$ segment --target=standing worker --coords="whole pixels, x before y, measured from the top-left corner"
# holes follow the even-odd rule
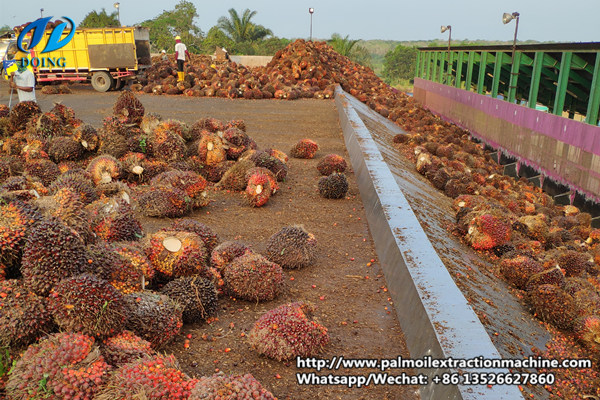
[[[17,89],[19,102],[30,101],[36,102],[35,89],[35,77],[32,71],[25,66],[21,61],[21,58],[17,59],[17,72],[11,72],[9,84],[12,89]]]
[[[182,43],[180,36],[176,36],[175,39],[176,44],[175,46],[175,50],[177,62],[178,76],[178,82],[184,81],[185,74],[184,69],[184,65],[186,58],[186,54],[189,60],[191,59],[190,55],[185,44]]]

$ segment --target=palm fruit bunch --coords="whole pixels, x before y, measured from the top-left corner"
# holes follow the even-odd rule
[[[264,151],[256,151],[250,155],[250,159],[254,162],[257,167],[263,167],[270,170],[275,176],[278,181],[282,181],[286,178],[288,171],[288,166],[282,161],[279,158],[275,157]]]
[[[502,260],[500,264],[500,270],[503,275],[510,284],[519,289],[525,289],[528,281],[535,274],[542,272],[544,269],[540,263],[529,257],[524,255],[518,255],[511,257],[507,257]]]
[[[301,226],[288,226],[283,228],[278,232],[271,236],[267,242],[266,249],[267,252],[266,257],[271,261],[285,268],[294,269],[302,268],[310,265],[315,262],[317,253],[317,241],[313,234],[309,233]]]
[[[252,253],[251,249],[243,243],[235,241],[225,241],[214,248],[211,254],[211,265],[217,269],[217,270],[221,270],[228,264],[236,258],[246,254]]]
[[[95,190],[97,194],[100,198],[105,197],[112,197],[124,200],[127,204],[131,204],[131,190],[127,184],[121,181],[114,181],[107,183],[102,183],[96,186]]]
[[[578,313],[583,316],[596,314],[600,308],[600,294],[593,288],[590,289],[583,289],[576,292],[572,294]]]
[[[544,271],[534,274],[528,280],[525,288],[527,292],[534,290],[537,286],[544,285],[548,284],[556,286],[560,288],[564,288],[566,284],[566,279],[564,273],[557,264],[555,266],[544,270]]]
[[[231,375],[227,376],[221,373],[217,373],[209,377],[202,377],[198,379],[198,383],[194,387],[188,400],[216,400],[225,398],[231,400],[242,400],[246,399],[267,400],[276,400],[272,393],[266,389],[254,378],[252,374],[238,375]]]
[[[119,161],[111,155],[100,155],[91,160],[85,170],[90,174],[92,180],[95,185],[102,183],[110,183],[113,179],[118,179],[121,173],[122,167]]]
[[[64,133],[64,124],[60,117],[53,113],[49,112],[41,114],[31,117],[26,126],[26,133],[29,139],[39,139],[46,140],[58,136],[62,136]]]
[[[146,160],[146,156],[142,153],[134,152],[128,152],[120,158],[121,166],[122,164],[123,174],[128,181],[135,182],[139,183],[145,180],[144,169],[144,165]]]
[[[207,166],[203,165],[198,156],[195,156],[188,159],[188,163],[192,163],[194,170],[199,173],[208,181],[216,183],[220,181],[223,177],[227,170],[237,163],[231,160],[227,160],[213,165]]]
[[[236,127],[231,127],[226,129],[223,133],[223,140],[226,146],[226,150],[227,158],[233,160],[237,160],[249,147],[251,142],[249,137],[246,132]]]
[[[86,151],[93,152],[97,151],[100,145],[100,137],[98,133],[95,128],[90,125],[86,124],[82,124],[76,128],[72,136],[72,138],[78,142]]]
[[[140,124],[140,127],[144,133],[149,134],[161,123],[162,119],[160,115],[156,113],[151,112],[149,113],[145,113]]]
[[[36,344],[29,346],[22,356],[13,367],[6,388],[6,393],[9,399],[40,399],[61,400],[92,399],[106,382],[111,368],[100,354],[98,347],[94,343],[94,338],[78,333],[57,333],[50,336]]]
[[[92,231],[91,220],[91,216],[85,208],[85,206],[79,199],[78,194],[69,188],[61,188],[51,197],[42,197],[36,200],[35,204],[43,211],[46,217],[52,217],[56,218],[66,226],[74,230],[86,244],[95,241],[96,238]]]
[[[10,113],[10,109],[7,105],[3,104],[0,104],[0,118],[4,118],[8,117]]]
[[[169,119],[170,120],[162,121],[158,124],[164,128],[182,137],[186,141],[192,141],[198,138],[194,132],[183,122],[175,120]]]
[[[271,194],[274,195],[279,189],[279,185],[275,176],[269,169],[261,167],[253,167],[246,172],[246,181],[249,181],[252,176],[258,174],[262,174],[266,175],[269,181],[269,185],[271,189]]]
[[[596,268],[593,262],[593,257],[588,253],[582,253],[572,250],[567,250],[558,257],[558,264],[565,273],[566,277],[579,276],[586,272],[591,272]]]
[[[191,127],[199,132],[203,130],[210,132],[216,132],[225,130],[225,124],[221,121],[215,118],[208,117],[196,121],[196,123]]]
[[[600,354],[600,318],[596,315],[590,315],[578,319],[574,328],[575,334],[580,343],[587,349],[597,358]]]
[[[70,172],[70,171],[60,175],[57,179],[56,178],[48,188],[51,194],[54,194],[61,189],[68,189],[78,194],[78,200],[85,204],[89,204],[98,199],[98,197],[91,180],[84,171],[76,171]]]
[[[0,282],[0,346],[7,347],[16,347],[28,345],[52,330],[54,326],[51,316],[47,309],[47,300],[30,291],[20,280],[13,279]]]
[[[217,298],[217,292],[214,284],[209,280],[199,276],[191,276],[187,277],[181,277],[167,283],[159,292],[166,295],[180,304],[183,308],[183,321],[186,323],[192,323],[204,321],[216,314],[218,305]]]
[[[113,113],[123,124],[140,124],[144,115],[145,110],[142,104],[131,91],[123,91],[119,96],[113,108]]]
[[[536,315],[541,319],[561,329],[568,330],[573,329],[578,316],[575,301],[572,296],[558,286],[547,284],[542,284],[528,291],[529,300]]]
[[[329,154],[322,158],[317,165],[317,169],[322,175],[327,176],[335,172],[339,173],[343,173],[347,168],[347,164],[343,157],[336,154]]]
[[[109,243],[101,242],[87,247],[88,255],[91,262],[86,270],[107,281],[115,288],[122,293],[126,294],[143,290],[148,282],[154,277],[154,271],[143,251],[134,244],[125,242]]]
[[[174,218],[184,216],[190,212],[192,208],[192,199],[182,190],[171,187],[152,187],[138,196],[138,210],[144,215],[150,217],[163,217]]]
[[[71,127],[80,125],[80,121],[75,117],[75,113],[73,109],[58,102],[53,104],[54,105],[50,112],[58,116],[65,125],[70,125]]]
[[[198,142],[198,155],[201,161],[208,166],[216,165],[226,160],[227,156],[224,144],[220,136],[216,133],[205,131],[203,131]]]
[[[208,268],[207,262],[208,254],[203,241],[198,235],[192,232],[180,231],[159,231],[146,237],[144,243],[144,249],[149,260],[157,273],[164,279],[172,279],[185,276],[190,276],[199,274],[211,278]]]
[[[108,364],[118,367],[145,357],[155,355],[154,350],[152,350],[150,342],[140,338],[132,332],[127,330],[125,330],[120,333],[103,340],[100,348],[101,352]]]
[[[26,102],[21,102],[15,105],[10,112],[9,117],[9,128],[13,133],[25,129],[27,124],[29,120],[41,114],[41,110],[37,103],[32,101],[24,101]]]
[[[116,197],[110,198],[102,198],[86,206],[86,210],[91,214],[91,227],[98,237],[107,241],[135,241],[142,237],[142,228],[140,223],[135,217],[132,207],[125,199]]]
[[[60,171],[55,163],[49,160],[45,159],[34,159],[36,160],[31,160],[25,164],[25,175],[34,178],[38,178],[44,186],[48,186],[60,175]]]
[[[211,254],[213,250],[219,243],[219,236],[214,230],[207,225],[196,220],[188,218],[184,218],[175,221],[167,230],[174,231],[183,231],[192,232],[198,235],[203,242],[209,255]]]
[[[240,191],[244,190],[247,186],[247,182],[246,173],[251,169],[255,167],[255,164],[249,159],[245,159],[237,162],[230,168],[224,174],[219,182],[219,187],[226,190]]]
[[[170,130],[170,126],[163,123],[160,123],[148,137],[148,146],[151,153],[157,159],[168,163],[178,161],[185,158],[186,150],[185,140],[178,134]]]
[[[277,149],[271,148],[263,150],[265,151],[265,152],[274,157],[275,157],[281,161],[286,165],[288,161],[288,157],[286,153]]]
[[[139,359],[123,365],[113,372],[105,385],[94,399],[99,400],[138,400],[142,399],[153,400],[187,400],[197,380],[191,379],[180,370],[175,356],[169,356],[157,354]]]
[[[512,229],[510,223],[502,213],[495,212],[495,210],[475,212],[470,221],[468,227],[466,238],[470,245],[477,250],[488,250],[507,243],[511,240],[511,235]]]
[[[149,184],[153,187],[168,187],[182,190],[191,201],[191,206],[195,208],[208,205],[209,201],[206,189],[207,189],[208,183],[203,177],[191,171],[172,170],[163,173],[153,178]]]
[[[106,281],[90,274],[83,274],[62,280],[51,290],[49,297],[49,309],[53,316],[55,321],[60,328],[66,331],[81,332],[87,335],[97,337],[107,337],[120,332],[126,320],[126,309],[123,295]]]
[[[326,328],[313,319],[314,306],[304,302],[296,302],[282,305],[266,313],[257,320],[249,334],[249,343],[261,354],[279,361],[294,359],[299,356],[304,357],[316,355],[329,341],[329,336]]]
[[[281,267],[277,264],[271,262],[261,255],[253,253],[247,253],[234,259],[223,268],[223,277],[227,291],[231,296],[244,299],[250,301],[268,301],[277,297],[280,293],[283,287],[283,272]]]
[[[17,268],[21,262],[21,256],[27,239],[36,224],[42,220],[42,214],[33,206],[27,203],[19,201],[14,201],[0,206],[0,281],[4,280],[7,273],[6,269]]]
[[[134,333],[141,338],[150,342],[153,349],[159,349],[163,347],[174,339],[180,331],[183,325],[182,315],[183,307],[168,296],[146,290],[144,291],[130,294],[125,297],[125,301],[127,306],[127,322],[124,327]]]
[[[335,172],[330,175],[325,177],[321,177],[318,182],[318,188],[320,196],[331,199],[336,199],[343,198],[346,194],[348,190],[348,182],[346,176],[342,173]]]
[[[295,158],[306,159],[312,159],[315,155],[319,148],[317,143],[309,139],[302,139],[293,146],[290,151],[290,155]]]
[[[21,271],[23,275],[25,285],[39,295],[46,296],[54,286],[64,279],[81,273],[84,269],[88,262],[86,249],[83,240],[72,230],[56,219],[50,218],[39,222],[27,237],[22,256]]]
[[[523,233],[533,240],[537,240],[544,243],[548,240],[549,232],[549,228],[547,222],[547,217],[543,214],[539,214],[535,215],[526,215],[521,217],[517,220],[519,225],[522,229]]]
[[[255,207],[260,207],[267,203],[267,202],[271,196],[272,191],[270,186],[269,177],[263,173],[257,172],[248,177],[248,182],[244,193],[246,201],[250,206]]]

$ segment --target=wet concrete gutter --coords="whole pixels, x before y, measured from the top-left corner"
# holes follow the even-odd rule
[[[347,94],[338,87],[336,91],[336,102],[346,145],[359,187],[374,242],[412,359],[421,359],[427,356],[437,359],[469,359],[482,356],[487,359],[501,359],[500,355],[476,315],[455,283],[434,249],[390,171],[369,131],[353,108],[347,101]],[[433,384],[432,377],[459,371],[446,368],[434,369],[421,369],[417,372],[429,375],[429,384],[420,388],[422,398],[446,400],[453,399],[486,400],[499,399],[514,400],[523,398],[517,386],[478,386]],[[507,369],[463,369],[461,373],[509,373]]]

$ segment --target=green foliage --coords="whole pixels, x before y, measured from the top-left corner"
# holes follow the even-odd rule
[[[365,66],[372,68],[371,56],[366,49],[358,44],[359,40],[351,40],[347,34],[345,38],[342,38],[340,34],[334,33],[328,42],[336,52],[351,59],[353,61]]]
[[[82,21],[77,27],[84,28],[97,28],[112,27],[116,27],[120,26],[117,10],[108,15],[106,11],[103,7],[100,13],[94,10],[87,14]]]
[[[199,27],[194,23],[194,19],[198,16],[196,8],[191,1],[181,0],[172,11],[165,11],[155,18],[151,20],[144,21],[141,25],[150,28],[150,41],[151,45],[155,51],[159,51],[163,49],[170,53],[174,52],[174,37],[178,35],[191,53],[199,53],[201,49],[203,33]]]
[[[234,43],[221,29],[214,25],[208,32],[205,38],[202,43],[202,53],[207,54],[212,54],[217,46],[226,48],[229,52],[233,53],[234,49],[233,48]]]
[[[246,42],[250,42],[263,39],[272,34],[271,30],[261,25],[257,25],[251,22],[251,19],[256,15],[257,11],[252,11],[248,9],[244,10],[241,18],[236,9],[232,8],[228,10],[229,18],[224,16],[218,19],[217,27],[221,29],[230,39],[237,43]]]
[[[415,74],[415,69],[417,50],[415,47],[410,47],[399,45],[392,51],[387,53],[384,59],[383,70],[382,75],[385,82],[391,85],[398,83],[401,79],[413,79]]]

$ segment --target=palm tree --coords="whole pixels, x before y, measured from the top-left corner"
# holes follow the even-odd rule
[[[228,10],[230,17],[228,18],[224,16],[219,18],[217,25],[225,34],[237,43],[241,42],[259,40],[269,35],[272,35],[272,31],[260,25],[256,25],[250,21],[256,15],[257,11],[252,11],[248,9],[244,10],[241,18],[235,9],[232,8]]]
[[[341,55],[348,57],[350,57],[352,54],[354,46],[360,41],[358,40],[350,40],[348,35],[343,39],[338,33],[334,33],[328,43],[333,47],[333,49]]]
[[[84,28],[95,28],[112,27],[116,27],[120,26],[118,18],[118,12],[115,11],[110,14],[109,15],[103,7],[99,13],[95,10],[88,13],[79,25],[79,27]]]

